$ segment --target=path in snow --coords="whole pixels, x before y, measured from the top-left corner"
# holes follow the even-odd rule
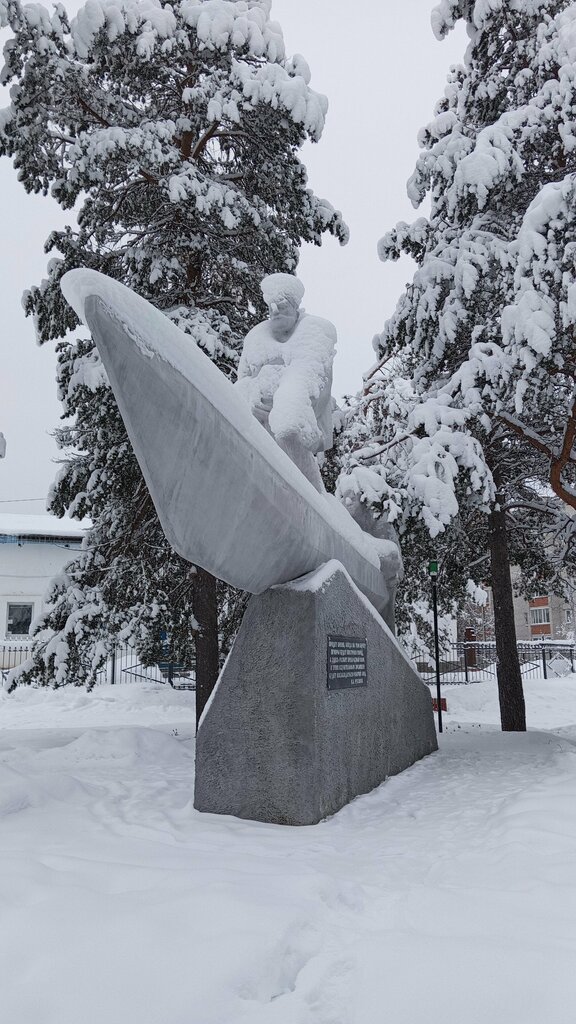
[[[81,691],[20,691],[0,704],[0,984],[2,1019],[12,1024],[313,1024],[413,1024],[425,1016],[435,1024],[566,1024],[573,1021],[576,990],[576,676],[531,684],[528,694],[529,715],[553,731],[506,736],[473,720],[495,721],[496,701],[492,686],[450,687],[447,726],[440,751],[316,827],[286,828],[199,814],[193,810],[193,711],[191,695],[148,686],[101,687],[90,696]]]

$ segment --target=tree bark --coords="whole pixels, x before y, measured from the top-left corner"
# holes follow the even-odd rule
[[[525,705],[520,665],[517,648],[513,599],[505,513],[499,510],[493,510],[488,517],[489,537],[491,564],[491,583],[494,605],[494,623],[497,657],[497,675],[502,731],[526,731]]]
[[[194,613],[200,629],[196,642],[196,728],[198,729],[200,718],[214,688],[219,674],[218,620],[216,578],[197,566],[195,583],[194,606]]]

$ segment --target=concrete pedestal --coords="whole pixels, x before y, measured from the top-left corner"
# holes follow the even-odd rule
[[[437,744],[430,694],[391,633],[339,563],[331,561],[312,574],[293,583],[275,587],[251,599],[235,643],[201,723],[197,739],[195,807],[202,811],[289,825],[314,824],[434,750]]]

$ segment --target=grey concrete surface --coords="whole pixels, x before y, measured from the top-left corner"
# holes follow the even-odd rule
[[[338,564],[332,563],[306,581],[272,589],[250,601],[238,637],[201,724],[197,738],[195,807],[202,811],[288,825],[311,825],[334,813],[359,794],[365,793],[438,748],[430,693],[386,627]],[[327,690],[327,638],[329,634],[367,640],[367,685],[351,689]]]

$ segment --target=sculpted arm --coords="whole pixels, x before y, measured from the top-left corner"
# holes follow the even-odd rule
[[[251,330],[246,337],[238,367],[238,376],[235,387],[249,406],[253,414],[262,424],[268,428],[268,419],[272,404],[272,397],[277,384],[278,368],[270,363],[270,355],[267,351],[265,325],[261,324]]]

